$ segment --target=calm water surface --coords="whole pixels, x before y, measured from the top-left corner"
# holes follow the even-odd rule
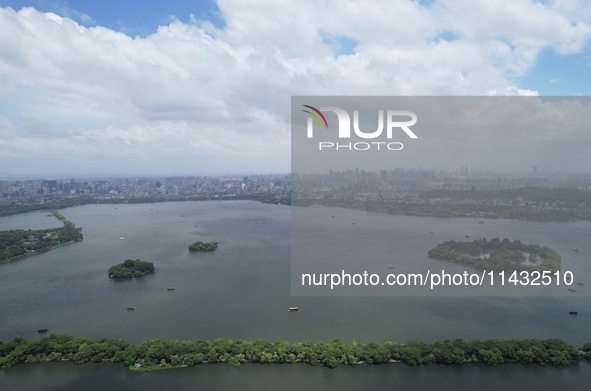
[[[541,338],[558,337],[578,346],[590,340],[591,302],[587,296],[591,281],[569,297],[492,298],[488,297],[292,297],[290,287],[290,207],[246,201],[216,201],[120,205],[89,205],[59,210],[67,218],[83,228],[84,241],[19,261],[0,265],[0,341],[20,337],[38,339],[37,328],[48,328],[51,333],[98,338],[121,338],[137,342],[152,338],[211,340],[221,336],[233,339],[340,340],[364,342],[404,341],[413,340],[430,341],[452,338],[476,339],[497,338]],[[83,384],[96,384],[98,378],[111,379],[108,388],[117,389],[115,379],[132,378],[138,389],[144,384],[178,384],[180,388],[199,381],[218,389],[235,384],[256,384],[263,390],[280,381],[289,386],[299,380],[315,385],[367,386],[370,380],[383,389],[394,384],[438,384],[450,378],[494,383],[492,373],[510,379],[523,378],[544,386],[551,378],[569,385],[590,377],[589,365],[566,369],[517,367],[415,368],[396,366],[325,369],[297,366],[247,366],[237,369],[224,366],[211,366],[148,374],[134,374],[117,365],[88,365],[27,365],[0,372],[0,383],[32,382],[30,389],[63,389],[52,383],[87,389]],[[420,258],[427,262],[426,251],[441,240],[462,240],[464,234],[478,229],[477,235],[518,238],[527,243],[543,243],[556,249],[563,256],[563,266],[583,277],[590,274],[591,264],[585,246],[591,233],[591,223],[543,223],[495,220],[479,225],[475,219],[441,219],[383,215],[316,206],[316,216],[346,214],[360,227],[393,226],[392,246],[401,252],[401,259],[416,259],[404,249],[420,249]],[[107,277],[108,267],[127,258],[139,258],[156,263],[156,273],[133,281],[115,281]],[[59,222],[44,211],[0,218],[0,229],[59,227]],[[212,254],[189,254],[186,246],[194,240],[217,240],[221,246]],[[289,306],[300,306],[299,313],[287,312]],[[579,316],[567,316],[572,308],[578,309]],[[34,385],[34,378],[53,380]],[[583,253],[572,252],[572,247],[582,247]],[[125,310],[134,305],[137,311]]]

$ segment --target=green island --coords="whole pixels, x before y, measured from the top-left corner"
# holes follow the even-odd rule
[[[141,277],[149,273],[154,272],[155,268],[153,262],[142,261],[139,259],[134,260],[128,259],[123,262],[119,264],[111,266],[108,270],[108,274],[110,278],[119,279],[126,279],[136,277]]]
[[[8,262],[24,258],[28,256],[34,255],[46,252],[52,249],[83,240],[82,228],[76,228],[75,224],[65,219],[65,217],[55,210],[51,212],[55,217],[62,221],[64,227],[58,228],[31,230],[14,230],[0,231],[0,263]]]
[[[280,340],[269,342],[261,340],[254,341],[233,341],[221,337],[212,342],[204,341],[199,342],[153,339],[137,344],[132,344],[124,340],[110,339],[93,340],[88,338],[63,335],[52,335],[36,341],[29,341],[19,338],[6,343],[0,342],[0,369],[26,363],[61,361],[70,361],[76,364],[91,362],[109,362],[122,363],[134,371],[150,371],[193,366],[208,363],[228,363],[237,367],[244,363],[277,364],[298,363],[333,368],[340,365],[403,363],[411,366],[437,364],[458,365],[473,363],[496,365],[508,363],[565,366],[578,363],[582,358],[591,359],[591,341],[578,349],[559,339],[545,339],[466,341],[460,339],[426,343],[413,341],[403,344],[388,342],[382,344],[370,343],[366,344],[350,343],[335,340],[330,343],[320,342],[291,343]]]
[[[445,241],[428,251],[429,257],[438,259],[466,264],[476,268],[492,270],[544,271],[554,272],[560,270],[561,260],[560,254],[546,246],[522,244],[519,240],[514,240],[494,238],[490,240],[482,238],[467,242]]]
[[[214,241],[209,242],[195,241],[195,242],[188,246],[190,252],[211,252],[216,250],[218,246],[218,242],[214,242]]]

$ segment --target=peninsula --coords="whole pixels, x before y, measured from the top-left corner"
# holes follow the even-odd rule
[[[0,231],[0,263],[8,262],[24,258],[28,256],[34,255],[46,252],[52,249],[83,240],[82,228],[76,228],[75,224],[65,219],[65,217],[55,210],[51,213],[63,223],[63,227],[59,228],[55,228],[34,230],[16,230]]]

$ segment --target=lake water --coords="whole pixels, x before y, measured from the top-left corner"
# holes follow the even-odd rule
[[[134,373],[117,364],[94,364],[76,365],[68,363],[48,363],[44,364],[29,364],[0,371],[0,384],[6,390],[40,391],[45,390],[123,391],[138,390],[255,390],[260,391],[283,390],[287,391],[316,390],[377,390],[426,390],[459,391],[477,390],[482,391],[522,391],[526,390],[549,391],[559,388],[577,391],[587,390],[591,380],[591,364],[587,363],[565,368],[558,368],[534,366],[506,365],[495,367],[480,365],[413,367],[398,365],[339,367],[331,369],[301,365],[264,365],[252,364],[234,368],[228,365],[205,365],[189,368],[147,373]]]
[[[218,337],[234,339],[283,339],[294,341],[340,339],[344,341],[373,342],[418,340],[512,338],[561,338],[578,347],[590,340],[591,302],[587,296],[591,282],[577,288],[578,294],[561,297],[292,297],[290,286],[290,207],[246,201],[210,201],[123,205],[89,205],[60,210],[65,217],[83,228],[84,241],[0,266],[0,341],[18,337],[38,339],[37,328],[48,328],[50,333],[99,338],[122,338],[135,342],[153,338],[212,340]],[[333,370],[300,366],[245,366],[237,369],[219,365],[147,374],[135,374],[118,365],[73,366],[68,364],[28,365],[0,372],[0,385],[38,378],[51,379],[27,389],[62,389],[49,384],[94,384],[95,377],[109,382],[109,388],[116,389],[116,379],[130,378],[139,389],[141,385],[188,384],[199,379],[217,389],[238,388],[239,383],[260,385],[257,389],[271,389],[275,381],[290,385],[302,381],[315,385],[367,385],[371,378],[385,389],[388,383],[404,385],[417,381],[436,385],[457,377],[457,381],[486,381],[494,373],[512,379],[526,378],[541,385],[562,381],[571,384],[589,378],[591,371],[587,363],[571,368],[490,367],[476,366],[458,368],[436,367],[418,369],[401,366],[341,368]],[[380,215],[334,208],[314,207],[316,215],[346,214],[362,227],[390,225],[404,228],[410,236],[434,230],[423,244],[425,252],[441,240],[460,239],[474,227],[483,230],[487,237],[508,235],[529,243],[544,243],[562,254],[563,267],[585,277],[591,269],[585,246],[591,232],[590,222],[546,223],[494,220],[481,225],[475,219],[443,219]],[[117,281],[107,278],[108,267],[127,258],[149,260],[156,264],[156,273],[130,281]],[[59,222],[43,211],[0,218],[0,229],[59,227]],[[215,253],[190,254],[186,246],[196,240],[216,240],[221,244]],[[409,237],[392,235],[392,246],[404,253]],[[290,306],[300,306],[300,312],[287,312]],[[575,308],[579,316],[569,316],[567,312]],[[582,247],[581,253],[572,251],[572,247]],[[135,306],[137,311],[126,311],[128,306]]]

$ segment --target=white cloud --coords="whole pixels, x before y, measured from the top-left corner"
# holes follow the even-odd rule
[[[175,172],[179,163],[185,163],[181,173],[196,172],[211,159],[223,171],[248,170],[287,171],[289,167],[289,97],[295,95],[534,95],[538,92],[519,88],[516,81],[533,67],[540,50],[549,47],[561,54],[583,52],[591,36],[590,20],[576,10],[587,6],[578,2],[544,4],[523,0],[508,2],[499,0],[479,1],[441,0],[427,7],[411,1],[309,1],[295,2],[270,0],[253,2],[219,0],[220,17],[226,22],[223,29],[192,17],[190,24],[174,19],[147,37],[134,37],[99,26],[86,28],[64,15],[92,23],[87,15],[41,13],[29,7],[16,12],[9,8],[0,9],[0,143],[2,165],[18,165],[29,158],[40,162],[61,159],[55,150],[64,149],[72,159],[79,157],[78,170],[96,164],[102,159],[122,159],[135,154],[155,157],[137,170],[145,173],[156,170]],[[322,36],[345,37],[356,43],[353,54],[338,55],[339,47],[324,40]]]

